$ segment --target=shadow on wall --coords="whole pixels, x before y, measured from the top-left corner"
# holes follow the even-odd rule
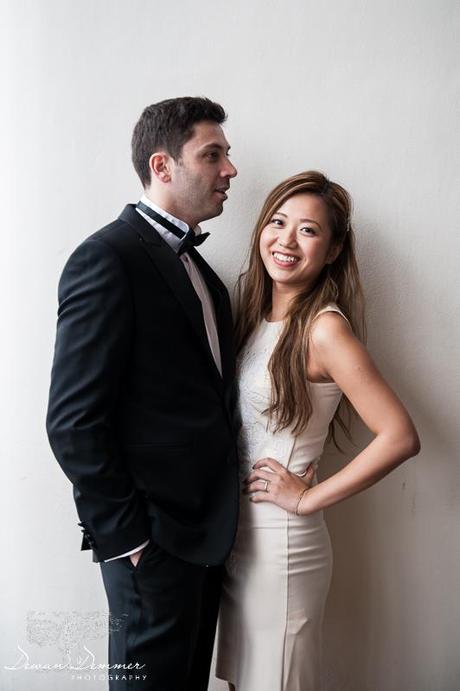
[[[423,591],[420,587],[419,556],[413,536],[423,528],[417,525],[422,507],[417,506],[416,469],[423,461],[422,455],[401,465],[375,486],[325,511],[325,517],[331,537],[334,557],[333,576],[325,613],[323,647],[324,691],[366,691],[379,688],[383,691],[395,691],[403,688],[421,691],[429,688],[422,679],[424,666],[417,673],[414,660],[421,657],[423,649],[423,633],[418,627],[413,613],[424,611]],[[439,346],[439,330],[433,331],[433,313],[427,315],[427,328],[423,330],[423,315],[411,313],[411,306],[417,303],[417,297],[430,291],[430,300],[441,300],[435,293],[443,288],[432,279],[433,286],[411,256],[404,256],[400,247],[386,247],[384,229],[373,227],[359,244],[361,275],[367,301],[368,348],[379,369],[406,406],[417,427],[426,456],[430,457],[431,448],[437,449],[437,456],[450,457],[456,434],[452,421],[427,393],[428,384],[422,373],[434,370],[427,358],[434,357],[428,342],[432,338],[433,347]],[[354,446],[339,433],[338,440],[345,453],[341,455],[330,442],[319,465],[319,481],[337,472],[366,446],[373,436],[360,420],[355,417],[352,427]],[[452,493],[448,472],[436,474],[437,487],[432,490],[439,496],[447,497]],[[450,322],[440,315],[440,329]],[[425,671],[430,677],[429,661],[425,659]],[[427,333],[427,341],[420,342],[420,333]],[[425,559],[429,560],[430,549],[427,545]],[[424,448],[424,438],[430,440]]]

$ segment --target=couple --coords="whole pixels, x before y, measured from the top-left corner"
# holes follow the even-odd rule
[[[320,688],[321,622],[331,575],[331,548],[322,510],[372,485],[419,450],[418,436],[405,409],[375,367],[361,341],[360,289],[347,191],[318,172],[301,173],[279,184],[267,197],[254,231],[248,271],[242,276],[234,331],[227,289],[196,249],[206,237],[197,224],[221,214],[231,180],[237,174],[222,127],[226,117],[221,106],[205,98],[169,99],[145,108],[132,136],[132,159],[145,191],[138,205],[127,205],[118,219],[84,241],[71,255],[60,279],[58,323],[47,423],[51,447],[72,485],[83,534],[82,550],[91,548],[101,570],[112,619],[109,636],[109,663],[140,670],[114,676],[109,688],[157,691],[203,691],[207,689],[219,604],[220,615],[217,674],[238,691],[316,691]],[[342,392],[375,436],[372,442],[340,471],[318,484],[316,470],[330,424],[337,419]],[[238,355],[238,391],[235,386],[235,349]]]

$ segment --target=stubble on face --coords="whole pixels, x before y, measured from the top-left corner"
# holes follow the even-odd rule
[[[236,175],[236,170],[230,162],[228,156],[229,145],[220,126],[216,123],[210,122],[200,122],[195,125],[192,137],[184,144],[180,159],[172,164],[173,173],[170,189],[171,203],[176,210],[175,215],[189,223],[192,227],[202,221],[212,218],[221,214],[230,184],[230,179]]]

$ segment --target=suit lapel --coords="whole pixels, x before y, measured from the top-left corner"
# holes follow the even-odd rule
[[[192,327],[207,355],[216,381],[220,388],[222,385],[222,379],[215,363],[209,344],[200,300],[195,291],[185,268],[182,262],[177,255],[161,237],[149,223],[142,218],[133,205],[127,205],[119,218],[126,222],[136,231],[143,247],[170,288],[175,297],[181,305]],[[216,305],[216,316],[218,311]],[[219,331],[219,341],[221,339]]]

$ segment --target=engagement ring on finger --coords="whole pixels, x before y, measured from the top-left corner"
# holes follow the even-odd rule
[[[265,484],[264,490],[262,491],[268,492],[269,481],[268,480],[264,480]]]

